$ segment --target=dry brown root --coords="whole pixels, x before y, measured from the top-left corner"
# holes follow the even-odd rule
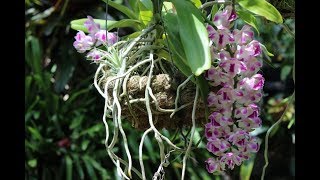
[[[139,76],[135,75],[130,77],[127,82],[127,94],[131,103],[131,113],[130,111],[125,97],[122,97],[120,102],[122,110],[122,116],[127,120],[131,122],[134,128],[142,130],[148,129],[150,126],[148,121],[148,117],[145,106],[144,98],[144,94],[148,76]],[[179,106],[186,105],[185,107],[178,111],[170,118],[172,111],[168,112],[164,112],[160,110],[156,107],[155,101],[151,101],[152,106],[151,106],[154,117],[154,123],[156,128],[159,129],[165,128],[170,129],[174,129],[192,125],[191,120],[192,102],[194,101],[195,93],[195,85],[190,81],[186,86],[186,87],[181,90],[179,100]],[[152,76],[151,87],[152,91],[154,95],[157,100],[158,106],[163,109],[174,109],[177,89],[177,85],[176,81],[167,74],[160,74]],[[196,111],[196,123],[199,125],[206,123],[205,115],[205,111],[203,101],[199,100]],[[108,90],[111,94],[114,84],[110,82]],[[109,77],[104,80],[106,82],[114,77]]]

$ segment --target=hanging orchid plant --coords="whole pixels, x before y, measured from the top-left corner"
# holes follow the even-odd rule
[[[159,146],[161,161],[157,170],[153,175],[153,179],[162,179],[165,173],[164,168],[168,166],[171,153],[178,152],[183,153],[181,179],[185,179],[186,173],[187,161],[193,150],[203,141],[194,142],[197,127],[202,128],[207,150],[213,155],[204,162],[209,173],[219,174],[240,165],[250,158],[251,154],[259,151],[260,140],[252,136],[251,132],[260,127],[263,120],[259,118],[260,110],[259,103],[263,95],[264,77],[260,71],[266,55],[273,56],[259,41],[255,40],[255,35],[259,34],[255,16],[261,16],[276,23],[282,23],[282,18],[279,12],[270,4],[264,0],[209,1],[203,4],[198,0],[172,0],[168,1],[158,0],[130,0],[130,8],[116,3],[110,0],[103,0],[108,5],[123,13],[128,18],[117,21],[95,19],[88,14],[87,18],[71,21],[71,28],[78,30],[73,46],[80,53],[84,53],[87,59],[98,65],[94,80],[94,85],[105,101],[105,109],[102,117],[106,132],[105,145],[109,156],[116,167],[119,175],[126,179],[133,179],[133,171],[140,179],[151,179],[145,174],[143,158],[143,143],[147,135],[152,132]],[[132,126],[138,130],[143,130],[139,148],[139,160],[140,168],[133,166],[132,155],[128,145],[128,137],[121,124],[131,122]],[[176,144],[162,133],[161,129],[173,130],[184,127],[190,127],[189,137],[185,139],[184,145]],[[136,32],[120,38],[114,30],[124,27],[132,27]],[[120,144],[124,146],[126,157],[121,157],[115,154],[113,149]],[[236,26],[238,19],[242,19],[246,24],[241,27]],[[114,121],[111,127],[109,121]]]

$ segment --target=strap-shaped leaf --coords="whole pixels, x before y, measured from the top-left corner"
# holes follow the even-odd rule
[[[85,28],[84,23],[87,19],[88,18],[84,18],[80,19],[74,20],[70,22],[71,26],[72,29],[76,30],[80,30],[86,33],[88,33],[88,31],[86,27]],[[94,19],[94,22],[100,24],[100,28],[103,29],[105,29],[106,20],[100,19]],[[108,30],[110,30],[109,27],[113,25],[119,21],[108,20],[107,24],[108,26]]]
[[[137,15],[138,15],[138,4],[139,0],[130,0],[129,3],[132,10],[133,8],[133,12]]]
[[[193,74],[198,76],[204,72],[204,71],[209,69],[211,65],[211,56],[209,46],[209,42],[208,33],[202,19],[201,13],[190,1],[180,0],[170,0],[174,5],[176,9],[177,13],[179,28],[179,33],[183,47],[184,51],[186,55],[188,65],[191,69]]]
[[[119,21],[108,20],[108,31],[114,29],[114,28],[131,27],[135,29],[139,29],[141,24],[141,22],[137,20],[131,19],[123,19]],[[88,31],[86,27],[85,28],[84,23],[87,19],[85,18],[80,19],[71,21],[71,28],[75,30],[80,30],[84,32],[88,33]],[[99,24],[101,29],[105,29],[105,26],[106,20],[100,19],[94,19],[94,23],[95,22]]]
[[[135,29],[140,29],[141,22],[137,20],[131,19],[123,19],[119,21],[114,23],[109,26],[108,26],[108,30],[114,29],[115,28],[130,27],[134,28]],[[109,23],[107,24],[109,25]]]
[[[163,18],[166,31],[168,35],[167,37],[169,42],[169,50],[173,52],[172,53],[176,54],[185,64],[188,64],[187,60],[183,47],[179,33],[179,26],[178,22],[177,15],[172,13],[167,13]]]
[[[172,13],[168,13],[164,16],[163,16],[165,28],[167,32],[168,47],[172,54],[172,58],[175,65],[184,75],[188,77],[192,74],[190,67],[187,64],[186,56],[183,48],[179,34],[177,15]],[[170,57],[165,59],[170,60]]]
[[[67,155],[66,158],[66,179],[68,180],[72,180],[73,163],[71,157]]]
[[[202,4],[203,3],[199,0],[191,0],[191,1],[198,9]]]
[[[276,23],[283,23],[283,19],[281,15],[277,9],[271,4],[264,0],[237,0],[238,3],[244,8],[256,14],[264,17],[267,19]]]

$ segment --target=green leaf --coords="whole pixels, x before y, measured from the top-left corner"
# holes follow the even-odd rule
[[[144,25],[146,25],[152,20],[153,14],[153,5],[151,1],[149,0],[140,0],[139,4],[138,2],[139,12],[139,20],[143,22]]]
[[[192,73],[192,72],[190,68],[185,64],[183,59],[179,56],[176,54],[172,54],[173,62],[176,67],[187,77],[188,77],[193,74]],[[190,81],[195,82],[195,79],[193,78],[190,79],[192,80]],[[168,60],[170,60],[169,58]]]
[[[37,166],[37,159],[33,159],[28,161],[28,165],[33,168]]]
[[[100,171],[102,178],[103,179],[108,179],[110,178],[106,170],[106,169],[103,168],[100,164],[101,163],[99,163],[94,159],[89,156],[84,156],[84,160],[85,159],[92,164],[93,167],[99,171]]]
[[[42,140],[43,138],[38,130],[34,128],[30,127],[27,128],[33,137],[34,138],[36,139],[34,140]]]
[[[240,10],[239,11],[238,9],[237,14],[240,18],[241,19],[246,23],[252,26],[258,33],[259,35],[259,31],[257,27],[258,26],[257,21],[255,16],[254,16],[250,13],[246,11]]]
[[[152,11],[153,9],[153,5],[151,0],[140,0],[139,3],[140,3],[147,9]]]
[[[179,33],[179,27],[177,15],[172,13],[169,13],[164,16],[165,27],[168,35],[169,46],[168,44],[168,46],[170,51],[172,50],[174,54],[175,54],[186,64],[188,63],[186,59],[186,57],[181,40]]]
[[[156,158],[157,156],[156,152],[155,152],[153,147],[152,144],[152,143],[149,137],[147,136],[146,136],[144,141],[144,145],[146,148],[148,152],[149,156],[148,156],[154,164],[157,160]]]
[[[191,0],[191,1],[198,9],[202,4],[203,3],[199,0]]]
[[[95,172],[93,168],[91,163],[90,162],[86,157],[85,155],[82,159],[83,159],[85,166],[87,170],[88,174],[90,178],[90,179],[97,180],[97,177]]]
[[[169,51],[172,51],[172,54],[173,62],[184,75],[188,77],[192,74],[192,72],[190,68],[187,64],[186,56],[183,48],[179,34],[178,23],[177,15],[171,13],[167,13],[164,17],[163,19],[164,19],[165,24],[164,24],[168,34],[167,38]],[[171,61],[170,55],[168,53],[168,58],[166,58],[167,61]],[[194,79],[192,79],[193,81],[194,83]]]
[[[32,71],[36,74],[41,74],[42,72],[42,49],[40,44],[39,39],[33,36],[29,36],[25,41],[25,58],[27,62],[32,69]]]
[[[72,180],[72,171],[73,167],[72,158],[71,160],[70,156],[67,155],[66,158],[66,179],[68,180]]]
[[[172,0],[177,12],[179,28],[179,33],[183,47],[184,51],[186,55],[188,65],[192,71],[192,73],[198,76],[211,67],[211,56],[209,46],[209,42],[208,33],[203,21],[201,13],[190,1]]]
[[[78,170],[78,174],[80,178],[80,179],[84,179],[84,174],[83,169],[81,165],[79,160],[79,156],[75,154],[73,155],[72,156],[76,166],[77,172]]]
[[[113,25],[108,26],[108,31],[113,29],[115,28],[130,27],[131,27],[135,29],[140,29],[141,21],[136,20],[132,19],[123,19],[119,21],[112,24]]]
[[[109,3],[107,4],[121,12],[131,19],[139,20],[138,19],[138,18],[134,12],[132,10],[125,6],[114,2],[110,0],[102,0],[106,3]]]
[[[86,33],[88,33],[88,31],[86,27],[84,26],[84,22],[88,19],[86,18],[82,18],[80,19],[74,20],[70,22],[71,26],[72,29],[76,30],[80,30]],[[94,22],[99,24],[101,29],[105,29],[106,25],[106,20],[100,19],[94,19]],[[107,22],[108,30],[111,30],[108,28],[119,21],[109,20]]]
[[[273,5],[268,2],[264,0],[237,0],[238,3],[244,8],[256,14],[264,17],[267,19],[276,23],[283,23],[283,19],[280,13]]]
[[[255,155],[253,154],[248,160],[244,161],[240,168],[240,179],[243,180],[250,180],[250,178],[252,171],[254,163]]]
[[[131,9],[133,9],[134,12],[137,16],[139,13],[138,4],[139,0],[130,0],[129,2]]]

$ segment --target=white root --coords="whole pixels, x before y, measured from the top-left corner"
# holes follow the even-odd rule
[[[117,96],[118,96],[117,92],[119,91],[115,90],[114,90],[113,95],[114,99],[114,104],[116,107],[117,112],[116,110],[117,115],[116,117],[119,129],[122,135],[124,145],[128,160],[129,161],[128,172],[129,177],[131,177],[132,161],[131,155],[129,149],[127,140],[126,135],[122,127],[121,114],[121,106],[118,100]],[[118,86],[119,80],[117,80],[116,84],[114,89],[116,89]],[[115,108],[114,109],[115,111]]]
[[[146,88],[148,89],[149,93],[149,94],[154,101],[155,105],[156,105],[156,109],[161,112],[167,113],[172,112],[174,112],[174,109],[164,109],[160,107],[158,102],[152,91],[151,87]]]
[[[178,109],[178,102],[180,94],[180,89],[184,88],[184,87],[190,80],[193,76],[194,75],[190,75],[185,81],[178,86],[176,95],[175,104],[175,109]],[[173,111],[171,115],[170,116],[171,119],[175,113],[176,112],[178,111]]]
[[[148,133],[152,131],[152,128],[150,128],[146,130],[143,135],[140,142],[139,149],[139,161],[141,169],[142,179],[144,180],[146,179],[144,166],[142,157],[143,153],[142,155],[143,150],[142,152],[143,147],[143,143],[145,138]]]
[[[195,114],[197,103],[198,98],[199,94],[199,89],[200,88],[196,87],[196,93],[193,106],[192,115],[192,126],[190,139],[187,149],[183,158],[183,166],[181,180],[184,180],[185,175],[185,171],[187,162],[187,159],[189,155],[191,149],[192,143],[194,136],[196,126],[195,119]]]

